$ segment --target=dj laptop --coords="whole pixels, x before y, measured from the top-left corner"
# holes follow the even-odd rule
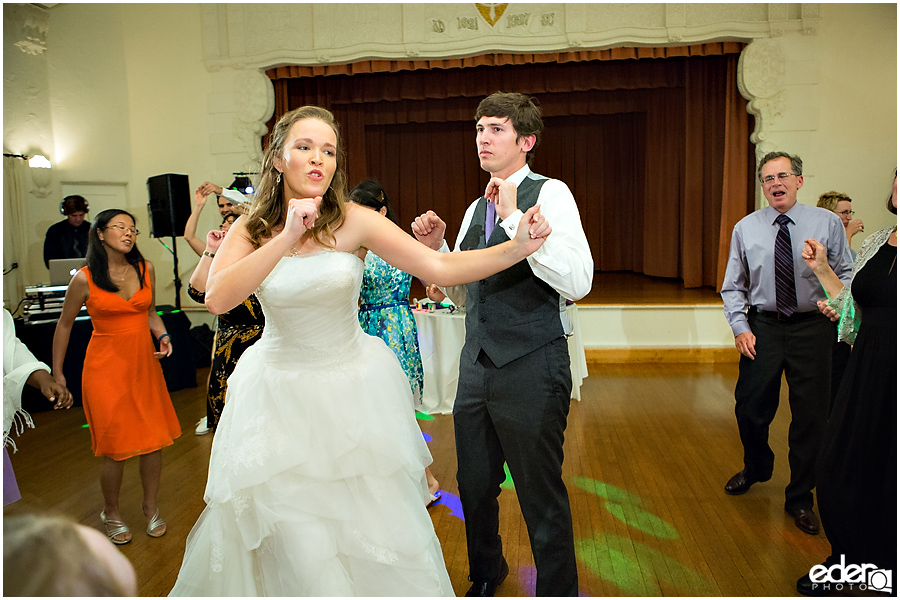
[[[86,264],[85,258],[73,258],[71,259],[54,259],[49,261],[49,269],[50,285],[68,285],[75,272]]]

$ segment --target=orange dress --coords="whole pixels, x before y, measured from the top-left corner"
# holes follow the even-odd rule
[[[182,432],[158,361],[153,355],[155,350],[148,318],[152,295],[149,279],[145,272],[144,285],[128,300],[95,286],[88,267],[83,267],[91,291],[86,307],[94,329],[85,355],[82,382],[82,397],[84,410],[89,426],[94,454],[120,460],[149,453],[170,445]]]

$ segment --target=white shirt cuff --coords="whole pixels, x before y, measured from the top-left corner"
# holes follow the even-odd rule
[[[524,213],[521,210],[517,209],[506,218],[502,220],[499,224],[507,234],[510,239],[515,238],[518,226]]]

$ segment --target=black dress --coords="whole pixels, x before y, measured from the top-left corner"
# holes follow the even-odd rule
[[[818,500],[823,526],[832,547],[830,562],[838,562],[842,554],[846,556],[846,564],[874,563],[881,569],[890,569],[896,572],[897,510],[897,248],[885,242],[853,279],[851,292],[860,309],[861,322],[845,374],[827,425],[817,469]]]
[[[224,407],[227,388],[227,382],[243,352],[257,341],[263,332],[265,321],[263,312],[255,295],[250,295],[247,299],[231,310],[218,316],[218,324],[215,336],[208,386],[207,415],[207,426],[212,428],[217,425]],[[189,285],[188,294],[195,302],[203,303],[206,295]]]

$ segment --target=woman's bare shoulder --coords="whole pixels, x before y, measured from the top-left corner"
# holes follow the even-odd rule
[[[222,242],[229,240],[232,246],[238,243],[244,244],[255,249],[256,245],[254,244],[246,225],[247,219],[247,215],[240,215],[233,223]],[[261,247],[273,239],[281,230],[283,226],[279,225],[272,228],[270,235],[259,239],[259,247]]]
[[[375,213],[356,204],[348,202],[346,208],[344,219],[342,224],[335,232],[335,237],[337,249],[349,252],[356,252],[360,246],[362,234],[366,229],[368,223],[370,223],[368,213],[375,214]]]
[[[90,296],[90,288],[88,274],[88,270],[84,269],[79,269],[70,280],[66,292],[66,298],[72,297],[84,301]]]

